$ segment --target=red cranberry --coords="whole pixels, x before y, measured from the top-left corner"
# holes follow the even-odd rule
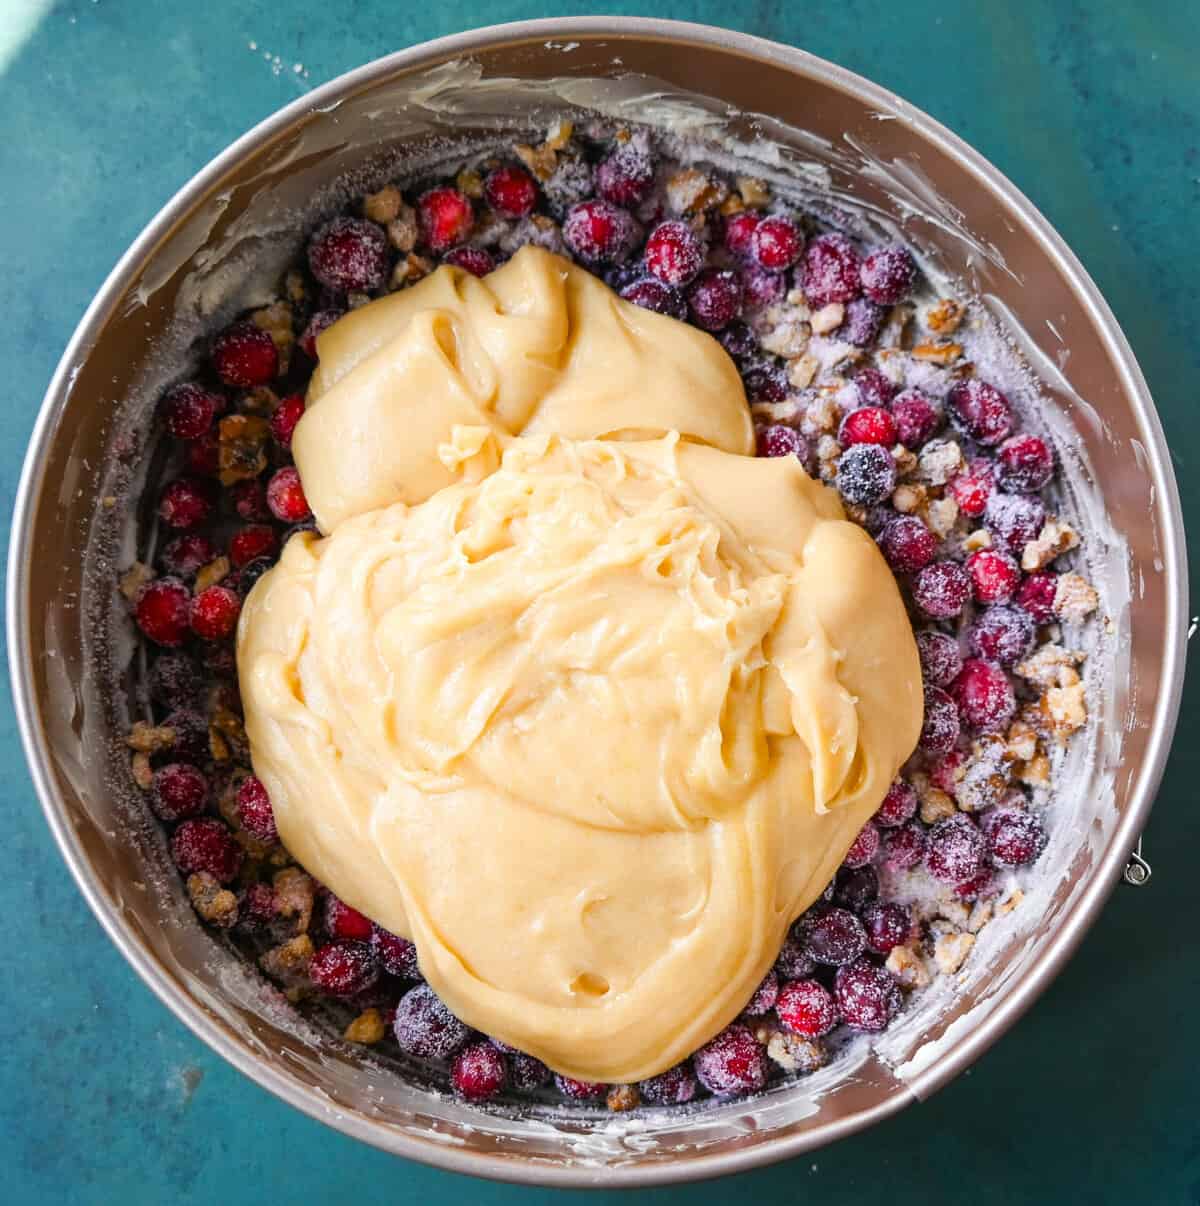
[[[237,797],[238,813],[242,827],[253,837],[263,842],[272,843],[278,841],[278,833],[271,803],[265,787],[257,777],[249,776],[240,783]],[[336,937],[360,937],[353,934],[337,934]]]
[[[1054,602],[1057,591],[1057,575],[1050,571],[1041,571],[1030,575],[1022,582],[1015,596],[1015,603],[1027,612],[1037,624],[1049,624],[1054,618]]]
[[[774,969],[778,979],[783,980],[806,978],[816,970],[816,964],[809,954],[801,937],[789,936],[785,941],[775,962]]]
[[[876,444],[855,444],[844,451],[838,461],[836,483],[839,492],[848,503],[870,507],[890,496],[896,486],[896,465],[891,453],[885,448]]]
[[[168,577],[150,581],[141,588],[136,598],[134,616],[139,629],[148,639],[160,645],[171,647],[182,645],[188,634],[191,594],[186,585],[177,579]]]
[[[275,376],[278,369],[278,352],[271,335],[250,321],[238,321],[222,332],[213,343],[211,355],[215,371],[225,384],[239,388],[251,388],[266,384]]]
[[[708,269],[701,273],[688,291],[688,301],[692,319],[696,325],[707,331],[718,331],[740,316],[743,302],[741,286],[736,274],[728,270]]]
[[[161,820],[175,822],[203,813],[208,797],[208,781],[201,771],[190,763],[167,763],[155,771],[151,789],[151,807]]]
[[[725,327],[716,337],[730,356],[737,360],[744,360],[755,355],[759,349],[758,342],[754,334],[744,322],[736,321]]]
[[[378,225],[364,219],[342,216],[334,219],[319,229],[309,241],[307,252],[309,266],[316,280],[325,287],[336,292],[371,291],[383,285],[389,266],[388,241],[383,231]]]
[[[265,882],[257,882],[248,885],[243,896],[241,914],[243,920],[253,925],[264,925],[273,921],[276,915],[278,902],[273,887]]]
[[[971,582],[967,571],[957,562],[942,560],[931,563],[919,572],[913,584],[913,597],[919,608],[927,615],[935,619],[950,619],[960,614],[971,593]]]
[[[514,1052],[508,1054],[507,1059],[509,1071],[509,1080],[512,1088],[520,1092],[532,1092],[545,1086],[552,1079],[550,1069],[534,1057],[524,1053]]]
[[[1027,656],[1033,649],[1036,633],[1034,622],[1027,612],[1017,607],[998,605],[986,609],[971,626],[968,633],[968,643],[972,652],[982,658],[1010,668]]]
[[[786,399],[788,392],[788,384],[786,372],[781,365],[767,362],[762,362],[746,367],[743,372],[743,382],[748,398],[753,401],[779,402]]]
[[[1017,867],[1029,864],[1036,860],[1046,844],[1046,834],[1040,821],[1034,814],[1022,808],[1001,806],[990,810],[981,817],[981,828],[989,843],[993,863],[1001,867]]]
[[[975,822],[963,813],[956,813],[936,823],[929,831],[925,862],[926,868],[934,878],[949,884],[959,884],[979,874],[985,868],[988,851],[986,839]]]
[[[239,568],[260,557],[272,557],[278,549],[278,535],[273,527],[263,524],[248,525],[238,531],[230,538],[229,555],[233,566]]]
[[[956,426],[980,444],[989,445],[999,444],[1011,432],[1013,419],[1011,407],[1005,395],[993,385],[975,378],[958,382],[951,387],[946,400],[949,413]]]
[[[194,762],[204,761],[210,755],[209,730],[207,720],[197,712],[188,707],[179,707],[170,712],[162,722],[162,727],[172,729],[172,751],[179,758]]]
[[[972,581],[974,596],[977,601],[984,604],[1007,603],[1013,596],[1020,580],[1020,570],[1013,558],[1003,551],[985,549],[972,554],[966,561],[966,567]]]
[[[900,1008],[902,998],[898,984],[885,969],[864,958],[848,966],[840,968],[835,977],[834,993],[838,1010],[844,1022],[855,1030],[871,1033],[883,1031]]]
[[[994,872],[990,869],[986,869],[968,880],[954,886],[952,890],[955,897],[964,901],[973,902],[979,899],[991,897],[998,894],[999,888]]]
[[[992,732],[1005,727],[1015,711],[1015,698],[1012,687],[1003,670],[997,665],[978,659],[968,659],[951,689],[963,720],[973,731]]]
[[[638,1088],[643,1101],[653,1105],[682,1105],[693,1100],[698,1088],[697,1081],[689,1063],[684,1062],[676,1065],[666,1071],[639,1083]]]
[[[428,985],[422,984],[407,991],[398,1003],[394,1023],[394,1034],[400,1049],[409,1055],[432,1059],[447,1059],[464,1046],[470,1037],[470,1030],[454,1016]]]
[[[962,657],[958,642],[954,637],[934,630],[924,630],[916,634],[916,642],[924,679],[930,684],[941,687],[949,685],[962,670]]]
[[[873,818],[876,824],[888,828],[892,828],[905,824],[915,815],[918,805],[918,797],[913,787],[902,779],[896,779],[889,789]]]
[[[415,944],[407,939],[392,933],[376,925],[373,929],[371,940],[372,947],[385,970],[390,974],[406,980],[415,981],[423,978],[419,969]]]
[[[896,393],[896,387],[883,373],[873,367],[866,367],[859,370],[854,376],[852,381],[858,396],[860,406],[884,408],[890,404]]]
[[[839,965],[851,962],[861,954],[865,946],[865,933],[859,919],[845,908],[828,908],[805,919],[801,927],[808,954],[820,964]]]
[[[188,442],[186,447],[188,472],[195,477],[212,477],[217,474],[219,467],[219,442],[215,432],[211,431],[201,437]]]
[[[948,492],[958,506],[961,513],[969,518],[976,518],[984,514],[988,501],[994,490],[995,481],[994,465],[989,461],[976,460],[971,463],[967,470],[956,475],[948,484]]]
[[[563,222],[562,233],[564,241],[572,253],[584,264],[593,266],[606,263],[622,263],[628,258],[638,237],[637,224],[627,210],[605,200],[590,200],[572,206]]]
[[[985,523],[992,536],[1001,541],[1015,554],[1019,554],[1027,543],[1037,537],[1045,521],[1045,509],[1039,498],[1028,496],[994,493],[988,498],[985,510]]]
[[[860,831],[851,845],[843,859],[843,866],[852,869],[862,867],[873,862],[879,850],[880,844],[880,837],[879,830],[869,821]]]
[[[258,581],[274,564],[274,558],[263,556],[249,561],[243,566],[232,573],[224,581],[225,585],[236,591],[243,600],[247,597],[254,586]]]
[[[968,756],[966,751],[959,749],[949,751],[930,767],[930,780],[933,785],[953,797],[957,794],[958,786],[963,776],[963,768]]]
[[[918,822],[913,822],[889,831],[883,837],[883,865],[886,869],[897,872],[909,870],[921,863],[925,855],[927,841],[924,828]]]
[[[152,699],[168,708],[173,708],[188,704],[199,696],[204,686],[203,678],[194,661],[184,653],[164,653],[155,660],[150,673],[149,688]]]
[[[300,480],[298,471],[293,466],[287,466],[276,471],[267,485],[266,496],[268,506],[274,516],[283,523],[298,523],[308,518],[311,514]]]
[[[235,511],[241,519],[252,522],[268,521],[273,517],[266,503],[265,488],[259,480],[244,480],[234,484],[230,490],[230,497]]]
[[[645,141],[635,136],[614,149],[595,169],[595,184],[598,194],[608,202],[629,207],[636,205],[645,199],[653,182],[654,164]]]
[[[897,437],[896,425],[891,414],[882,408],[868,406],[851,411],[842,421],[838,435],[839,443],[844,447],[861,443],[866,443],[890,446],[896,443]]]
[[[208,484],[196,478],[184,477],[173,481],[165,487],[160,497],[158,513],[163,522],[174,529],[190,529],[202,524],[211,515],[213,508],[213,496]]]
[[[818,308],[835,302],[848,303],[859,294],[861,288],[859,278],[861,263],[858,252],[845,236],[835,233],[821,235],[811,241],[804,253],[801,275],[802,288],[810,305]]]
[[[686,223],[679,221],[667,221],[656,227],[647,240],[644,251],[644,257],[647,270],[665,284],[677,287],[686,285],[699,273],[704,261],[704,251],[698,236]]]
[[[450,251],[444,258],[444,263],[460,268],[479,278],[486,276],[493,271],[496,265],[493,256],[487,251],[480,248],[461,246]]]
[[[214,418],[224,407],[224,399],[197,383],[186,383],[175,386],[167,392],[160,405],[160,410],[166,430],[173,436],[180,439],[197,439],[203,436],[210,430]]]
[[[554,1078],[555,1086],[563,1096],[575,1101],[595,1101],[604,1099],[607,1094],[608,1087],[606,1083],[581,1080],[556,1074]]]
[[[746,1016],[759,1017],[768,1013],[775,1005],[779,989],[778,978],[773,970],[769,970],[766,974],[742,1012]]]
[[[174,832],[171,841],[171,853],[176,864],[184,876],[200,872],[208,872],[220,883],[224,884],[233,880],[241,866],[243,855],[227,826],[217,818],[201,817],[183,821]]]
[[[869,949],[886,957],[894,947],[907,943],[911,929],[911,919],[908,911],[903,905],[888,902],[872,904],[864,911],[863,918]]]
[[[537,204],[537,187],[531,175],[521,167],[509,165],[497,168],[489,174],[484,183],[484,196],[487,203],[495,212],[506,218],[519,219],[528,216]]]
[[[1003,442],[998,449],[998,477],[1002,489],[1016,493],[1032,493],[1038,491],[1048,483],[1054,473],[1054,459],[1052,451],[1042,439],[1032,434],[1012,436]]]
[[[844,867],[840,869],[835,878],[834,902],[859,914],[879,894],[879,879],[874,867],[869,864],[857,867]]]
[[[745,210],[726,219],[724,230],[724,245],[731,255],[739,259],[749,259],[752,254],[752,240],[754,232],[762,219],[755,211]]]
[[[893,245],[872,251],[863,262],[860,273],[860,279],[863,291],[870,300],[881,305],[893,305],[905,300],[911,292],[916,272],[916,266],[909,251],[901,245]]]
[[[761,308],[775,304],[782,300],[786,292],[786,282],[783,274],[771,272],[753,265],[740,268],[738,275],[742,288],[744,306],[751,308]]]
[[[501,1092],[507,1080],[507,1064],[504,1056],[488,1042],[477,1042],[469,1045],[455,1056],[451,1071],[451,1082],[456,1094],[468,1101],[479,1102],[490,1100]]]
[[[272,434],[281,447],[290,448],[294,431],[305,410],[305,400],[302,394],[297,393],[284,397],[272,413],[269,422]]]
[[[756,224],[750,235],[749,245],[750,253],[761,267],[778,272],[785,270],[797,262],[803,248],[803,237],[799,228],[789,217],[773,215],[764,218]]]
[[[926,682],[924,689],[924,714],[923,725],[919,740],[919,748],[926,753],[933,755],[945,754],[954,747],[960,735],[961,727],[959,710],[954,700],[943,690]]]
[[[781,987],[776,1005],[776,1012],[780,1022],[787,1030],[813,1039],[827,1035],[838,1023],[837,1008],[833,997],[825,987],[812,978],[787,982]]]
[[[313,985],[332,995],[342,997],[352,996],[373,986],[378,979],[380,969],[369,948],[364,943],[335,941],[319,947],[311,957],[308,973]]]
[[[846,303],[843,321],[836,330],[837,337],[842,341],[860,348],[868,347],[875,341],[882,327],[886,314],[885,309],[860,296]]]
[[[806,439],[795,429],[782,424],[770,424],[757,428],[757,455],[763,457],[795,456],[802,464],[807,464],[809,457],[809,449]]]
[[[317,342],[319,336],[343,316],[344,311],[336,309],[323,309],[314,313],[309,320],[298,342],[302,350],[308,357],[314,361],[318,359]]]
[[[693,1061],[696,1074],[703,1085],[716,1096],[723,1097],[756,1091],[765,1085],[767,1077],[767,1060],[764,1052],[748,1027],[734,1022],[694,1054]]]
[[[439,255],[467,239],[474,222],[474,216],[470,200],[463,193],[452,187],[440,187],[428,191],[419,198],[417,205],[417,217],[421,235],[430,250]]]
[[[887,523],[879,537],[879,546],[890,567],[897,573],[914,573],[922,569],[932,561],[937,547],[936,537],[920,519],[914,516],[901,516]]]
[[[896,425],[898,441],[907,448],[916,449],[924,445],[936,431],[939,424],[938,412],[928,398],[917,389],[908,389],[899,394],[892,403],[892,415]]]
[[[162,565],[169,573],[183,577],[191,577],[203,566],[215,559],[218,554],[216,546],[205,534],[194,532],[187,532],[170,542],[163,550],[161,557]]]
[[[671,317],[681,321],[686,320],[688,312],[686,301],[681,293],[658,280],[648,277],[630,283],[620,291],[620,296],[625,300],[644,309]]]
[[[241,600],[237,593],[222,585],[215,585],[205,589],[192,599],[190,607],[190,623],[193,631],[203,639],[213,641],[225,639],[234,633],[241,610]]]
[[[367,943],[371,942],[374,928],[372,922],[361,913],[346,904],[331,892],[325,897],[324,914],[324,923],[326,932],[335,939]]]

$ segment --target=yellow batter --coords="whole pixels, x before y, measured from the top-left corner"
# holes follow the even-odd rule
[[[794,458],[758,460],[735,366],[707,334],[624,303],[594,277],[545,252],[528,247],[483,281],[447,267],[413,288],[355,311],[320,336],[321,364],[292,447],[323,537],[297,536],[248,597],[239,632],[239,670],[255,770],[267,786],[284,843],[313,874],[382,926],[414,939],[427,980],[461,1019],[575,1077],[617,1083],[647,1078],[683,1058],[735,1017],[773,961],[789,924],[820,892],[914,745],[923,714],[919,666],[909,624],[891,575],[869,536],[844,519],[836,494],[808,478]]]

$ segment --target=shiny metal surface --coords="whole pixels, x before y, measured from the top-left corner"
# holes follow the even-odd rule
[[[716,1175],[791,1156],[860,1129],[938,1089],[990,1046],[1039,994],[1073,950],[1124,871],[1153,799],[1173,729],[1182,679],[1186,580],[1178,500],[1157,417],[1129,348],[1094,286],[1059,237],[1011,184],[954,136],[889,93],[801,52],[726,31],[673,23],[599,18],[537,22],[468,33],[389,56],[308,94],[239,140],[179,193],[124,256],[82,320],[51,384],[32,439],[17,500],[9,562],[8,634],[15,703],[35,783],[63,855],[106,931],[154,992],[195,1032],[244,1072],[292,1104],[347,1133],[407,1157],[475,1174],[546,1185],[653,1184]],[[109,778],[116,712],[96,691],[103,672],[87,655],[89,577],[109,575],[92,539],[104,471],[123,450],[113,446],[146,366],[148,342],[167,333],[178,308],[192,300],[184,285],[195,252],[228,234],[244,212],[269,212],[291,186],[309,191],[366,161],[390,139],[403,146],[403,116],[382,102],[411,76],[466,56],[478,62],[485,78],[594,77],[643,72],[681,91],[711,95],[742,113],[766,113],[837,143],[849,134],[885,164],[918,159],[925,176],[1007,268],[973,258],[960,236],[930,227],[921,232],[950,268],[970,277],[1016,313],[1042,353],[1052,359],[1060,347],[1047,325],[1070,347],[1070,384],[1104,419],[1100,428],[1080,419],[1077,431],[1099,479],[1112,524],[1128,543],[1131,581],[1139,582],[1128,632],[1129,679],[1111,686],[1121,705],[1104,766],[1119,813],[1097,850],[1083,850],[1065,878],[1062,899],[1000,961],[1021,974],[1000,977],[941,1017],[928,1037],[945,1036],[936,1059],[903,1080],[873,1055],[814,1100],[803,1084],[754,1102],[716,1106],[628,1142],[607,1123],[477,1112],[371,1067],[339,1045],[300,1030],[230,969],[233,961],[185,912],[168,911],[180,888],[162,869],[161,840],[122,815]],[[843,182],[873,204],[895,208],[895,197],[866,178]],[[946,1035],[958,1016],[971,1023]]]

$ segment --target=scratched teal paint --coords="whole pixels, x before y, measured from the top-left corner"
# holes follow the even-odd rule
[[[1200,367],[1197,206],[1200,196],[1200,5],[1039,1],[725,4],[671,0],[641,10],[721,24],[802,46],[891,87],[971,141],[1040,206],[1084,260],[1123,323],[1151,384],[1169,436],[1191,529],[1192,563],[1200,565]],[[1200,947],[1196,944],[1200,693],[1192,686],[1165,783],[1145,840],[1155,875],[1150,888],[1119,890],[1063,976],[1001,1044],[942,1094],[871,1131],[792,1163],[701,1187],[592,1196],[591,1202],[822,1204],[1200,1203],[1199,1045]],[[24,772],[5,686],[0,686],[0,780],[4,814],[0,868],[0,1201],[24,1204],[299,1203],[549,1203],[555,1193],[484,1184],[392,1159],[323,1128],[270,1098],[201,1046],[143,988],[105,939],[59,863]],[[71,329],[114,260],[172,192],[229,141],[305,88],[388,51],[465,27],[547,14],[540,5],[491,1],[462,6],[210,0],[206,3],[82,0],[50,7],[0,77],[0,357],[6,384],[0,411],[0,490],[5,524],[26,439],[42,392]],[[637,13],[638,5],[592,3],[559,11]],[[16,28],[14,0],[0,0],[0,29]]]

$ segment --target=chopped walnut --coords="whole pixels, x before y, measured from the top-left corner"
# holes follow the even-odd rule
[[[788,302],[767,307],[755,323],[755,328],[760,344],[764,351],[792,360],[803,357],[808,350],[810,339],[809,312],[808,307]],[[812,358],[814,376],[820,363]],[[793,381],[798,389],[806,386]]]
[[[956,898],[947,897],[938,901],[937,906],[938,921],[935,926],[937,934],[948,932],[956,932],[966,927],[969,914],[969,908],[964,902]]]
[[[952,334],[958,329],[967,308],[963,304],[953,299],[946,298],[940,300],[926,311],[923,317],[925,326],[936,334],[945,336]]]
[[[930,786],[921,796],[920,803],[920,817],[925,824],[931,825],[954,814],[957,810],[954,800],[945,792],[938,788]]]
[[[210,744],[215,744],[214,737],[222,738],[231,752],[244,762],[249,761],[249,746],[242,720],[238,715],[226,707],[218,706],[214,711],[210,721]]]
[[[842,325],[845,319],[845,308],[842,303],[832,302],[812,313],[810,320],[811,330],[816,334],[823,335],[828,334]]]
[[[616,1084],[609,1089],[606,1099],[607,1108],[614,1112],[626,1112],[637,1108],[641,1101],[640,1093],[635,1085],[629,1084]]]
[[[916,513],[926,503],[927,493],[925,488],[922,484],[908,483],[903,483],[896,488],[891,497],[893,508],[903,514],[909,514]]]
[[[924,960],[917,951],[908,946],[895,946],[889,954],[884,965],[904,989],[913,990],[928,986],[932,978]]]
[[[372,221],[384,226],[393,221],[398,217],[404,204],[400,190],[393,185],[387,185],[377,192],[365,194],[362,203],[362,210],[365,217]]]
[[[378,1043],[385,1037],[386,1029],[382,1015],[377,1008],[372,1007],[366,1009],[349,1023],[344,1032],[343,1036],[347,1041],[363,1045],[372,1045]]]
[[[787,373],[789,384],[795,389],[805,389],[811,384],[819,367],[818,361],[812,355],[802,355],[792,360],[788,363]],[[822,426],[821,430],[832,430],[832,423],[827,426]]]
[[[155,578],[155,573],[152,568],[139,561],[134,561],[128,570],[119,578],[119,587],[123,596],[131,602],[135,599],[142,586]]]
[[[841,453],[841,447],[837,440],[829,435],[823,435],[818,438],[816,449],[819,475],[823,481],[831,481],[836,477],[837,461]]]
[[[990,901],[981,900],[976,902],[970,913],[966,927],[969,933],[978,934],[988,923],[992,917],[995,905]]]
[[[928,525],[935,535],[940,539],[945,539],[954,528],[959,516],[959,510],[957,502],[952,498],[947,497],[930,501],[927,506],[925,518]]]
[[[308,966],[314,952],[314,947],[312,941],[307,934],[302,933],[263,953],[259,959],[259,964],[267,974],[286,983],[303,979],[306,975]]]
[[[229,486],[238,481],[257,477],[267,466],[266,444],[270,436],[270,426],[265,418],[234,413],[221,419],[218,428],[218,454],[219,476],[222,485]]]
[[[911,355],[917,360],[942,365],[949,365],[961,358],[964,349],[961,344],[950,342],[922,342],[914,346],[911,350]]]
[[[902,479],[908,477],[914,473],[918,463],[917,455],[902,444],[897,443],[891,450],[898,476]]]
[[[1077,573],[1065,573],[1058,576],[1052,609],[1060,619],[1069,623],[1080,623],[1097,609],[1099,600],[1097,592],[1083,576]]]
[[[818,436],[835,432],[839,422],[840,413],[836,403],[832,397],[826,394],[819,394],[806,405],[801,423],[801,429],[805,434]]]
[[[1087,710],[1085,688],[1081,682],[1074,685],[1050,688],[1043,698],[1043,707],[1050,720],[1053,730],[1058,738],[1065,741],[1072,733],[1083,727],[1087,719]]]
[[[1018,764],[1014,772],[1015,778],[1020,782],[1032,787],[1046,787],[1050,785],[1051,779],[1051,765],[1048,756],[1042,752],[1027,760]]]
[[[933,486],[943,486],[960,472],[964,466],[964,460],[961,448],[956,441],[950,439],[930,440],[921,451],[918,463],[918,476],[926,483]]]
[[[280,871],[273,877],[272,884],[275,891],[276,907],[279,917],[294,918],[296,932],[301,935],[309,929],[315,900],[316,886],[313,878],[298,867],[289,867]]]
[[[414,208],[405,204],[401,206],[397,215],[387,223],[387,234],[392,247],[403,253],[411,252],[415,248],[419,235],[419,230]]]
[[[1049,643],[1040,647],[1029,657],[1015,666],[1014,673],[1042,688],[1075,685],[1080,680],[1076,669],[1084,660],[1083,653],[1068,650],[1054,643]]]
[[[135,784],[144,790],[149,790],[153,783],[153,770],[148,753],[141,751],[134,753],[131,759],[131,771]]]
[[[285,292],[288,300],[297,305],[304,303],[307,299],[307,291],[303,274],[293,268],[287,272],[285,279]]]
[[[737,190],[743,204],[748,209],[763,209],[770,203],[771,195],[768,184],[760,178],[747,176],[739,176],[736,181]]]
[[[675,173],[666,183],[665,189],[669,207],[676,213],[682,215],[696,214],[720,205],[728,194],[728,189],[723,181],[711,179],[699,170],[690,168]]]
[[[1046,521],[1037,537],[1025,545],[1021,560],[1022,569],[1029,573],[1042,569],[1064,553],[1077,547],[1080,542],[1077,532],[1069,525],[1056,518],[1052,517]]]
[[[175,740],[175,731],[173,727],[152,725],[143,721],[135,721],[126,740],[126,745],[139,752],[151,754],[172,748]]]
[[[195,592],[198,594],[209,587],[217,584],[227,577],[231,569],[231,564],[228,557],[222,555],[200,568],[196,575],[195,586]]]
[[[431,273],[435,266],[432,261],[424,257],[411,252],[396,262],[391,279],[391,288],[396,289],[415,283]]]
[[[1019,906],[1024,897],[1024,891],[1019,887],[1013,887],[1009,893],[995,905],[995,917],[1005,916]]]
[[[942,974],[953,974],[959,970],[976,941],[975,937],[972,933],[961,932],[942,934],[934,943],[934,960]]]
[[[770,1036],[766,1045],[768,1057],[778,1066],[788,1072],[811,1073],[824,1066],[828,1061],[828,1054],[824,1045],[820,1040],[807,1038],[781,1030],[776,1030]]]
[[[288,301],[279,300],[252,313],[251,318],[255,325],[270,335],[276,347],[279,359],[279,371],[281,375],[286,372],[292,348],[295,341],[293,309]]]
[[[372,299],[370,294],[364,291],[352,291],[346,293],[346,301],[347,309],[352,311],[365,306],[370,303]]]
[[[1038,748],[1036,731],[1024,719],[1018,719],[1013,721],[1008,730],[1006,737],[1006,746],[1008,757],[1017,761],[1026,762],[1035,757]]]
[[[468,197],[477,200],[483,197],[483,179],[479,172],[471,168],[463,168],[456,177],[455,183],[457,188]]]
[[[987,528],[977,528],[963,540],[963,549],[968,553],[989,549],[992,545],[992,536]]]
[[[243,413],[269,416],[277,407],[279,403],[279,397],[273,390],[266,386],[260,386],[246,392],[242,397],[240,407]]]
[[[236,923],[238,916],[238,903],[236,895],[231,891],[222,887],[213,875],[207,872],[201,871],[188,876],[187,887],[191,902],[197,913],[206,921],[223,928],[229,928]]]
[[[536,147],[525,144],[515,144],[513,148],[515,154],[539,181],[544,182],[554,174],[558,161],[558,149],[546,143]]]
[[[562,118],[555,121],[548,129],[545,144],[551,150],[562,150],[570,141],[574,132],[574,124],[570,119]]]
[[[718,208],[718,211],[721,216],[727,218],[744,211],[746,208],[741,197],[736,193],[731,193],[721,204]]]

